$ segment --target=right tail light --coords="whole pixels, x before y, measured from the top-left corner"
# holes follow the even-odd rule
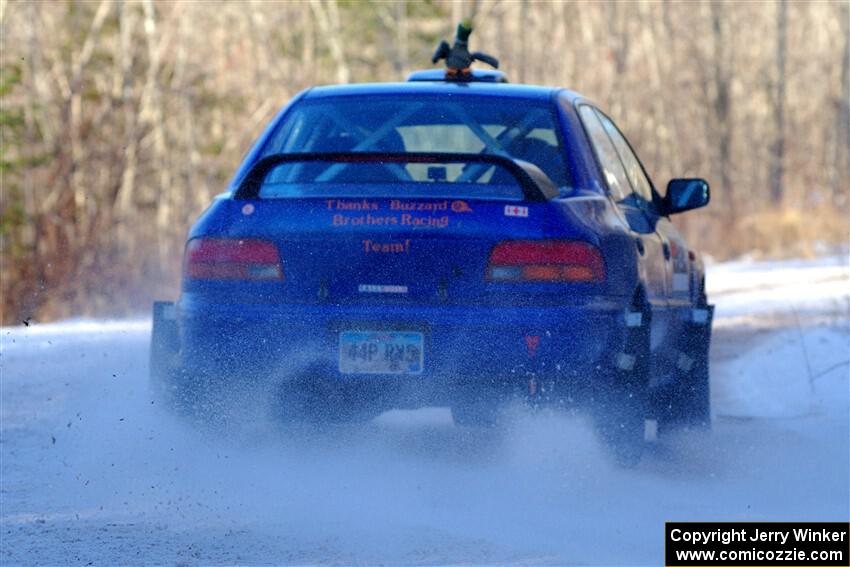
[[[578,241],[542,240],[540,241],[507,241],[497,244],[491,252],[487,269],[487,280],[495,282],[552,282],[601,283],[605,281],[605,267],[602,255],[598,248],[586,242]]]

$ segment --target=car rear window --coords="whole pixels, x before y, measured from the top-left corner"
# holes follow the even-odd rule
[[[330,160],[292,161],[279,164],[269,171],[259,188],[258,197],[267,199],[280,198],[374,197],[429,198],[456,198],[519,201],[525,197],[521,182],[506,166],[457,158],[431,161],[425,163],[393,159],[393,161],[336,161]]]
[[[558,188],[569,186],[563,148],[557,128],[557,118],[549,105],[541,102],[469,96],[425,96],[412,97],[347,96],[300,102],[286,116],[273,133],[262,154],[337,152],[380,152],[395,153],[426,152],[498,154],[529,162],[540,168]],[[359,191],[386,192],[390,187],[367,189],[366,184],[397,186],[404,183],[433,186],[404,189],[412,194],[435,192],[442,196],[522,198],[517,182],[495,165],[452,163],[375,165],[313,163],[308,165],[287,163],[269,175],[260,195],[266,197],[335,196],[341,191],[357,195]],[[333,168],[331,174],[323,173],[320,167]],[[311,183],[322,184],[323,188],[307,186]],[[360,190],[351,186],[361,184]]]

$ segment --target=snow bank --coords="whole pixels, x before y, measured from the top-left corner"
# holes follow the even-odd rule
[[[845,416],[848,404],[848,378],[850,370],[850,259],[845,255],[811,261],[735,262],[713,266],[707,277],[709,297],[717,304],[715,327],[719,332],[728,329],[743,337],[749,348],[736,350],[729,359],[715,363],[714,400],[716,415],[739,417],[797,417],[826,412]]]
[[[706,279],[707,289],[711,301],[718,305],[717,320],[718,325],[739,324],[741,320],[731,320],[747,316],[756,316],[766,320],[772,317],[783,315],[796,316],[813,314],[825,317],[832,316],[835,324],[847,326],[850,315],[850,256],[834,256],[810,261],[801,260],[762,262],[741,261],[709,266]]]

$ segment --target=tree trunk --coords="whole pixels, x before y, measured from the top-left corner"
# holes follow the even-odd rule
[[[775,207],[781,206],[784,196],[785,122],[786,66],[787,16],[787,0],[780,0],[777,6],[778,11],[776,25],[776,50],[775,54],[776,68],[776,79],[773,91],[773,116],[775,135],[771,150],[770,189],[772,202]]]
[[[842,52],[840,101],[838,101],[837,116],[837,147],[840,151],[835,165],[836,169],[833,179],[835,180],[833,190],[835,203],[844,201],[846,207],[847,192],[850,187],[850,2],[839,2],[840,27],[844,41]]]
[[[721,194],[725,196],[727,213],[727,221],[730,227],[734,226],[737,216],[737,206],[732,180],[731,148],[732,144],[732,121],[731,78],[730,50],[728,44],[729,35],[724,28],[725,15],[724,6],[720,3],[711,3],[712,32],[713,36],[713,62],[715,98],[714,103],[714,112],[717,124],[720,183]]]

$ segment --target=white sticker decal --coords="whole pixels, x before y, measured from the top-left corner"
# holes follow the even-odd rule
[[[692,309],[692,321],[695,323],[702,324],[707,322],[708,318],[708,310],[704,309]]]
[[[388,285],[366,284],[360,284],[357,290],[361,293],[379,293],[402,294],[408,293],[408,287],[401,285]]]
[[[527,218],[529,213],[528,207],[511,205],[506,205],[504,211],[505,216],[520,217]]]

